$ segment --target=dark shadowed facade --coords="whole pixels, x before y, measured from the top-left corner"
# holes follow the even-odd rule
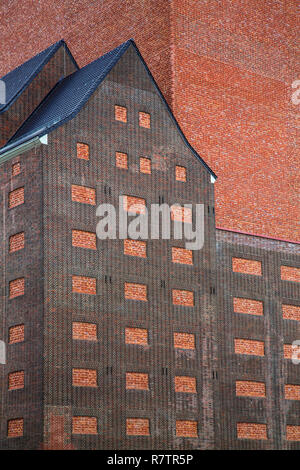
[[[28,78],[23,84],[11,77],[14,87],[12,104],[0,114],[2,147],[0,151],[1,215],[1,339],[7,343],[7,364],[1,367],[0,446],[5,449],[298,449],[300,440],[300,366],[292,363],[292,342],[300,338],[299,245],[215,229],[214,173],[187,142],[132,40],[80,70],[64,42],[60,41],[27,66]],[[128,204],[137,203],[148,208],[154,203],[204,204],[204,243],[202,250],[187,250],[182,239],[154,240],[101,240],[96,237],[96,207],[102,203],[119,204],[119,196],[123,196]]]

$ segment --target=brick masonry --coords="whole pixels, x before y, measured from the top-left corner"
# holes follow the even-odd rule
[[[73,322],[72,327],[72,335],[73,339],[77,340],[96,341],[97,341],[97,324],[92,323],[80,322]]]
[[[191,265],[193,265],[193,252],[194,251],[183,248],[176,247],[172,247],[172,261],[175,263]]]
[[[247,439],[262,440],[266,440],[268,439],[267,432],[267,428],[266,424],[250,423],[237,423],[237,435],[238,439]]]
[[[97,371],[92,369],[76,369],[74,368],[72,372],[72,380],[73,386],[90,387],[97,387]]]
[[[89,160],[89,145],[83,143],[79,143],[78,141],[76,148],[77,148],[77,158],[85,160]]]
[[[299,321],[300,321],[300,306],[292,305],[282,305],[282,314],[284,319]]]
[[[9,208],[13,208],[18,206],[24,203],[24,187],[21,187],[14,190],[9,193]]]
[[[244,273],[245,274],[256,275],[260,276],[262,274],[261,267],[261,262],[259,261],[245,259],[239,258],[233,258],[232,261],[232,267],[234,272]]]
[[[126,372],[126,388],[127,390],[131,389],[140,390],[149,390],[149,379],[148,374],[144,373],[130,372]]]
[[[182,376],[175,376],[174,380],[175,386],[175,392],[193,393],[197,393],[196,380],[194,377]]]
[[[180,333],[176,332],[178,333],[174,333],[174,346],[175,348],[184,349],[191,349],[191,350],[195,349],[195,336],[194,334],[186,333]]]
[[[15,372],[11,372],[8,376],[8,389],[11,390],[15,390],[24,388],[24,371],[19,371]]]
[[[265,397],[266,395],[266,387],[264,382],[244,381],[236,381],[236,395],[238,396],[259,397]]]
[[[128,418],[126,421],[126,431],[127,435],[134,436],[146,436],[150,434],[149,420],[148,419],[140,418]]]
[[[96,242],[96,233],[89,232],[80,230],[72,230],[72,244],[74,247],[78,247],[95,250],[97,249]]]
[[[290,266],[281,266],[281,279],[286,281],[299,282],[300,282],[300,268],[298,268]]]
[[[242,298],[238,298],[234,297],[233,302],[234,312],[239,313],[262,316],[263,314],[263,302],[251,299]]]
[[[25,280],[24,278],[21,278],[17,279],[10,281],[9,286],[9,295],[10,299],[12,299],[16,297],[24,295],[25,291]]]
[[[83,416],[74,416],[72,419],[72,433],[75,434],[97,434],[98,430],[97,429],[97,418],[95,417]]]
[[[9,420],[8,423],[7,434],[8,438],[12,438],[19,437],[23,436],[23,431],[24,421],[22,418],[18,418],[18,419]]]
[[[147,286],[142,284],[132,283],[125,282],[124,287],[124,291],[125,299],[132,300],[147,301]]]
[[[174,289],[173,288],[172,293],[173,304],[188,307],[193,307],[194,305],[194,292],[186,290]]]
[[[95,189],[87,187],[76,185],[72,185],[72,201],[79,202],[81,203],[94,205],[96,204],[95,193]]]
[[[96,280],[97,279],[84,276],[72,276],[72,291],[73,293],[86,294],[90,294],[95,295],[96,293]]]
[[[244,339],[240,339],[238,338],[234,340],[235,346],[235,353],[238,354],[244,354],[260,356],[264,356],[264,342],[260,341]]]
[[[146,242],[138,240],[133,240],[127,239],[125,240],[124,241],[124,254],[127,255],[140,257],[145,258],[147,257],[147,246]]]
[[[188,420],[177,420],[176,423],[176,436],[181,437],[198,437],[198,424],[196,421]]]
[[[25,245],[25,237],[24,232],[19,232],[21,233],[18,233],[9,237],[9,252],[12,253],[19,250],[23,249]]]
[[[9,343],[11,344],[20,342],[24,341],[25,328],[24,325],[18,325],[10,327],[9,332]]]
[[[296,385],[288,384],[289,385],[285,385],[285,398],[288,400],[300,400],[300,385]]]
[[[125,343],[128,344],[145,345],[143,346],[148,345],[148,333],[147,329],[135,328],[126,328],[125,331]]]
[[[128,155],[125,153],[121,152],[117,152],[115,153],[116,167],[123,169],[128,169]]]

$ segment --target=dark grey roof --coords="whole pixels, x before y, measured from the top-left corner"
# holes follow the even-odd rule
[[[24,143],[35,137],[40,137],[50,132],[64,123],[75,117],[97,88],[131,44],[137,53],[166,107],[168,112],[178,129],[185,143],[211,174],[216,178],[214,173],[188,142],[162,94],[151,73],[133,40],[130,39],[98,59],[59,81],[56,85],[23,124],[5,146],[0,149],[0,155],[20,144]]]
[[[31,82],[44,66],[61,46],[65,47],[77,68],[79,68],[68,48],[64,40],[60,40],[16,68],[1,78],[1,80],[5,82],[6,92],[6,104],[0,104],[0,114],[10,107],[11,105],[22,92]]]

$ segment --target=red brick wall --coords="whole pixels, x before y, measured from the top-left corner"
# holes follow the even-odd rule
[[[92,323],[80,322],[73,322],[72,327],[72,335],[73,339],[80,340],[96,341],[97,339],[97,325]]]
[[[83,143],[79,143],[78,141],[77,146],[77,156],[79,159],[88,160],[89,160],[89,145]]]
[[[149,423],[149,419],[139,418],[130,418],[126,419],[126,434],[129,435],[150,435]]]
[[[86,294],[90,294],[95,295],[96,293],[96,280],[97,279],[83,276],[73,276],[72,279],[72,292],[77,293]]]
[[[143,173],[147,174],[151,174],[151,159],[143,157],[141,157],[140,160],[140,172]]]
[[[291,344],[284,344],[283,349],[284,347],[284,358],[287,359],[292,359],[293,349]]]
[[[238,396],[261,397],[265,397],[266,395],[266,388],[265,383],[261,382],[247,381],[236,381],[236,395]]]
[[[178,333],[174,333],[174,347],[180,349],[195,349],[195,337],[193,334],[187,333],[182,333],[176,332]]]
[[[24,236],[24,232],[21,232],[14,235],[10,236],[9,241],[9,252],[11,253],[20,250],[24,248],[25,240]]]
[[[125,298],[127,299],[136,300],[147,301],[147,286],[142,284],[132,283],[125,283],[124,289],[125,291]]]
[[[300,321],[300,306],[292,305],[282,305],[282,310],[283,318],[293,320]]]
[[[124,241],[124,253],[125,255],[136,256],[146,258],[147,255],[146,250],[147,252],[147,247],[146,242],[138,240],[133,240],[127,239],[125,240]]]
[[[176,247],[172,247],[172,262],[176,263],[192,265],[193,263],[193,254],[192,250]]]
[[[285,398],[291,400],[300,400],[300,385],[296,385],[288,384],[286,385],[285,386]]]
[[[128,156],[126,153],[120,152],[116,152],[115,156],[116,164],[117,167],[123,169],[128,169]]]
[[[72,433],[75,434],[97,434],[97,418],[95,417],[83,416],[76,416],[72,418]]]
[[[235,344],[235,353],[239,354],[243,354],[260,356],[264,356],[264,342],[260,341],[252,340],[240,339],[236,339],[234,340]]]
[[[135,328],[131,328],[127,327],[129,328],[125,328],[125,342],[126,344],[130,344],[147,345],[148,343],[148,331],[147,329]]]
[[[149,129],[150,129],[151,125],[151,118],[150,114],[143,112],[140,111],[139,114],[139,126],[142,127]]]
[[[197,393],[196,384],[196,379],[195,377],[181,376],[175,376],[174,380],[175,386],[175,392],[193,393]]]
[[[18,176],[16,175],[20,174],[21,170],[21,163],[19,162],[17,162],[12,165],[12,176]]]
[[[15,390],[24,388],[24,371],[16,371],[18,372],[13,372],[8,375],[8,389],[11,390]]]
[[[264,440],[268,439],[267,434],[267,428],[266,424],[248,423],[237,423],[237,437],[240,439],[255,439]]]
[[[24,341],[24,338],[25,328],[23,324],[19,325],[18,325],[10,327],[9,332],[9,343],[11,344],[20,342]]]
[[[24,187],[22,187],[14,190],[9,193],[9,208],[12,208],[24,203]]]
[[[287,425],[286,428],[286,439],[289,441],[300,441],[300,426],[298,425]]]
[[[186,172],[186,168],[181,166],[179,166],[177,165],[175,169],[175,177],[177,181],[186,182],[187,175]]]
[[[73,386],[93,387],[97,387],[97,371],[93,369],[84,369],[82,368],[78,369],[74,368],[72,371],[72,380]]]
[[[198,435],[198,425],[197,421],[189,420],[177,420],[176,423],[176,436],[179,437],[197,437]]]
[[[94,205],[96,204],[96,196],[95,189],[82,186],[74,185],[72,185],[72,200],[77,202]]]
[[[263,302],[254,300],[253,299],[239,298],[233,297],[234,312],[238,313],[242,313],[254,315],[263,315]]]
[[[130,389],[147,390],[149,389],[149,378],[147,373],[127,372],[126,375],[126,389]]]
[[[132,196],[128,196],[127,195],[123,196],[123,206],[126,211],[138,214],[144,214],[145,212],[145,199]]]
[[[24,295],[25,287],[25,280],[24,278],[21,278],[13,280],[9,283],[9,295],[10,299],[23,295]]]
[[[281,279],[283,280],[296,282],[300,282],[300,268],[285,266],[281,266]]]
[[[8,437],[10,438],[23,436],[23,430],[24,422],[23,418],[19,418],[17,419],[13,419],[8,421],[8,431],[7,429]]]
[[[78,230],[72,230],[72,245],[76,247],[80,247],[90,249],[96,250],[96,235],[95,233]]]
[[[127,121],[127,109],[124,107],[117,105],[115,105],[115,118],[118,122],[119,121],[126,123]]]
[[[173,305],[190,306],[194,306],[194,293],[191,291],[185,290],[173,289],[172,292]]]
[[[260,275],[262,274],[261,267],[261,262],[254,260],[245,259],[241,258],[232,258],[232,267],[234,272],[237,272],[247,274],[256,275]]]

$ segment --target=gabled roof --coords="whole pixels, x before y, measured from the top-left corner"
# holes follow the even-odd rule
[[[132,45],[137,53],[157,91],[163,101],[170,116],[177,127],[180,134],[185,143],[192,152],[216,180],[216,175],[188,142],[153,77],[150,71],[141,55],[134,41],[130,39],[111,51],[96,60],[59,81],[3,148],[0,149],[0,156],[7,151],[36,137],[40,137],[50,132],[76,116],[87,101],[125,52]]]
[[[32,81],[41,70],[48,62],[59,48],[63,46],[66,50],[77,68],[79,68],[76,62],[68,48],[64,40],[60,40],[16,68],[1,78],[4,82],[6,87],[6,104],[0,104],[0,114],[7,110],[22,92]]]

